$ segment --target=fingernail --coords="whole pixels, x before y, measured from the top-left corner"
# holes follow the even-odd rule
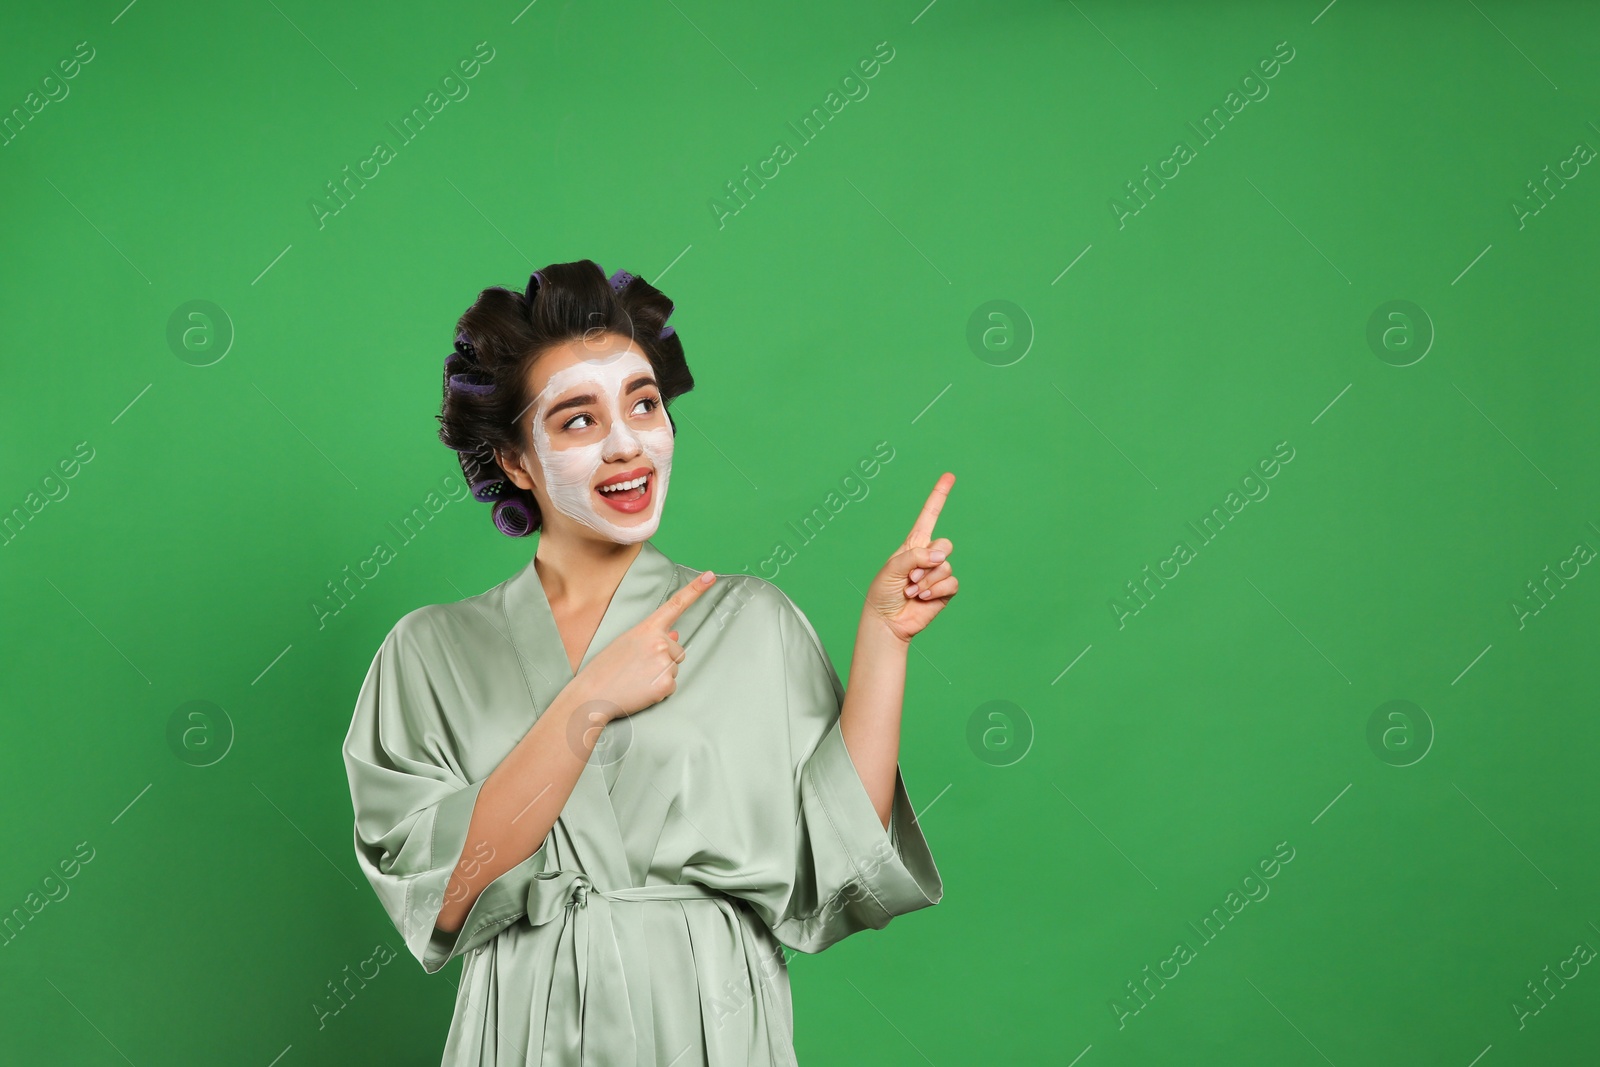
[[[947,554],[942,551],[934,551],[930,556],[930,560],[934,563],[939,563],[945,560]]]
[[[919,599],[928,599],[931,595],[931,589],[928,589],[919,594]]]
[[[923,575],[923,568],[914,568],[909,575],[909,581],[914,582],[919,581]]]
[[[714,571],[707,571],[702,574],[699,579],[702,585],[707,585],[711,584],[715,577]]]
[[[911,598],[917,595],[916,585],[911,585],[904,590],[904,594],[907,598]]]

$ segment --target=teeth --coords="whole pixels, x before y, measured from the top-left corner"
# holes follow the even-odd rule
[[[612,493],[625,491],[641,487],[647,482],[649,474],[632,480],[600,487],[599,491],[603,493]]]

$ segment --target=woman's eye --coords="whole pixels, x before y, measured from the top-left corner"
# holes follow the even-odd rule
[[[584,411],[573,416],[561,425],[563,430],[581,430],[600,425],[592,416]],[[662,404],[658,397],[642,397],[633,404],[632,414],[639,414],[648,415],[656,410]]]

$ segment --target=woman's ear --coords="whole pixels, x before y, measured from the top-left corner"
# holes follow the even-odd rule
[[[512,483],[522,489],[531,491],[534,487],[533,481],[527,470],[520,464],[521,454],[514,452],[509,452],[496,447],[494,451],[496,461]]]

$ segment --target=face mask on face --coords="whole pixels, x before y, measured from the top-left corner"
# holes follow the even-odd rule
[[[643,356],[632,349],[572,365],[554,374],[533,404],[532,433],[533,449],[543,471],[546,490],[552,507],[619,544],[646,541],[657,529],[668,489],[674,437],[668,424],[643,431],[631,425],[622,407],[631,408],[639,401],[638,393],[625,403],[621,396],[625,384],[641,373],[653,373],[653,368]],[[604,440],[558,450],[552,447],[544,421],[552,403],[581,383],[597,394],[610,428]],[[637,519],[623,526],[602,514],[602,510],[622,516],[597,499],[593,487],[596,474],[604,463],[622,461],[635,457],[646,459],[654,469],[648,484],[650,503]]]

